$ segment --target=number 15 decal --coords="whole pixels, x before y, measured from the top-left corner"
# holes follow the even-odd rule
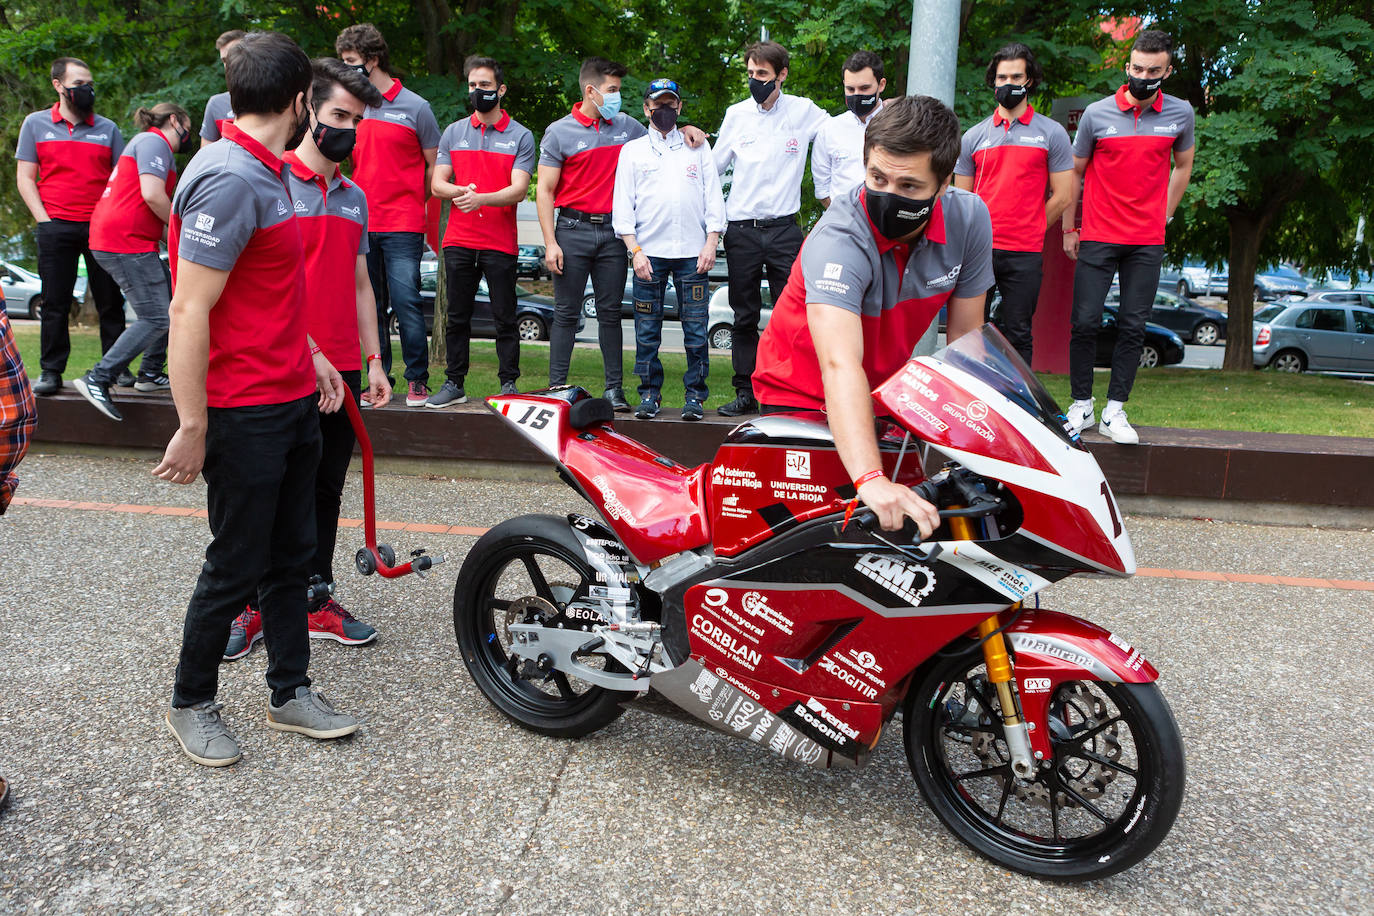
[[[555,410],[548,408],[542,408],[535,405],[530,405],[522,416],[515,420],[516,424],[527,426],[532,430],[543,430],[548,424],[549,420],[555,416]]]

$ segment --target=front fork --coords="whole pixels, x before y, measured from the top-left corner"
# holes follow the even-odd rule
[[[992,615],[978,624],[978,633],[981,640],[988,678],[996,690],[1002,712],[1003,726],[1012,769],[1017,777],[1030,779],[1036,772],[1036,762],[1031,748],[1028,725],[1022,717],[1012,686],[1013,671],[1003,635],[999,630],[999,615]],[[971,520],[960,517],[949,517],[948,522],[955,539],[973,540],[975,536]]]

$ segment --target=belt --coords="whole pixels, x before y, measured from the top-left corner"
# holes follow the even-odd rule
[[[796,214],[791,214],[786,216],[763,219],[752,219],[730,220],[728,226],[742,226],[751,225],[756,228],[767,228],[796,223]]]
[[[610,222],[612,214],[608,213],[590,213],[567,207],[561,207],[559,210],[559,215],[564,217],[595,224],[604,224]]]

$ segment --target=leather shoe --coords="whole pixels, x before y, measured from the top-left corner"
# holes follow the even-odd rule
[[[716,408],[719,415],[732,417],[750,414],[755,414],[759,412],[759,404],[752,394],[746,391],[740,391],[734,401]]]
[[[623,388],[615,387],[617,388],[607,388],[604,393],[604,398],[609,401],[616,412],[628,412],[630,409],[630,405],[627,399]]]
[[[49,370],[43,370],[38,381],[32,384],[32,390],[36,395],[49,396],[57,394],[63,386],[62,378],[59,373]]]

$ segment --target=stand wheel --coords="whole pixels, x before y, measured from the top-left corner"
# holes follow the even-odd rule
[[[366,547],[358,550],[355,556],[355,563],[358,570],[363,576],[369,576],[375,573],[377,569],[376,561],[371,552]]]
[[[389,567],[394,567],[396,564],[396,556],[392,547],[388,544],[383,543],[377,545],[377,552],[384,564]]]

